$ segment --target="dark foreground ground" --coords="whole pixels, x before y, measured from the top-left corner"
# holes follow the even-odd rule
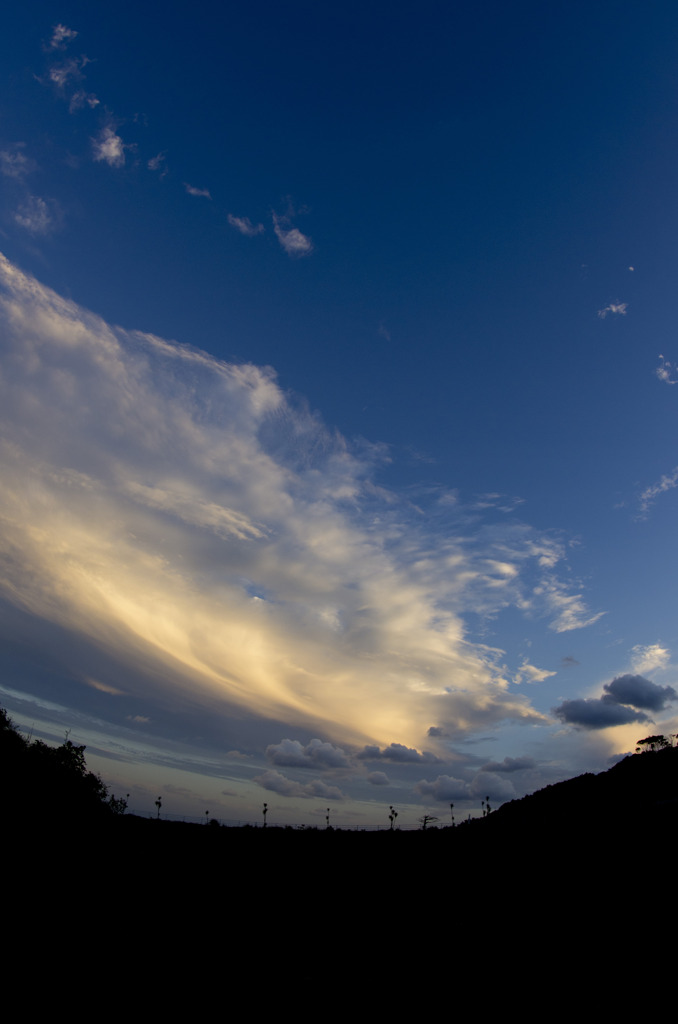
[[[583,776],[508,805],[469,825],[423,832],[366,832],[213,827],[122,816],[36,818],[16,811],[4,820],[2,881],[5,985],[29,997],[32,1009],[68,1007],[79,1014],[178,1017],[225,1013],[258,1017],[280,1013],[287,1016],[449,1013],[504,1018],[635,1017],[649,994],[673,979],[676,858],[678,834],[678,748],[632,757],[599,776]]]

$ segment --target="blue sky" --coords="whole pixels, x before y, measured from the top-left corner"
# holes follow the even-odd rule
[[[168,811],[256,818],[265,799],[275,821],[323,821],[330,800],[335,822],[379,823],[392,803],[406,822],[426,813],[478,813],[482,796],[499,802],[585,770],[601,770],[650,732],[678,732],[674,686],[677,471],[678,344],[674,328],[678,11],[664,3],[478,4],[264,4],[251,7],[167,4],[158,13],[135,5],[33,4],[6,17],[0,95],[0,336],[2,343],[2,699],[18,722],[58,741],[69,727],[103,777],[149,810],[160,791]]]

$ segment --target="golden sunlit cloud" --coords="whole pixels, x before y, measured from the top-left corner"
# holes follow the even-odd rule
[[[463,615],[469,611],[494,616],[509,606],[549,618],[552,628],[562,632],[594,621],[579,595],[557,580],[554,567],[564,556],[562,545],[522,524],[460,528],[460,508],[439,495],[424,511],[374,485],[368,448],[359,455],[280,389],[272,370],[223,363],[204,353],[148,335],[116,328],[43,287],[2,258],[0,265],[0,323],[4,351],[0,393],[2,408],[2,596],[18,607],[109,652],[131,672],[121,683],[128,694],[143,676],[144,693],[176,688],[216,708],[238,706],[252,714],[310,728],[339,742],[420,745],[428,733],[448,736],[507,720],[544,721],[525,696],[512,690],[513,673],[504,670],[501,651],[469,642]],[[523,664],[520,671],[536,682],[553,673]],[[90,679],[89,683],[113,694],[116,688]]]

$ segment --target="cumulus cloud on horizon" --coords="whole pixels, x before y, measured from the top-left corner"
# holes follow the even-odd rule
[[[304,746],[297,740],[284,739],[279,744],[267,746],[266,754],[270,761],[279,766],[288,766],[318,769],[327,769],[346,768],[350,766],[349,759],[343,750],[329,743],[314,739]]]
[[[223,714],[236,707],[255,717],[301,726],[324,738],[304,743],[287,739],[269,749],[272,763],[324,764],[343,755],[336,742],[371,748],[374,759],[395,764],[437,759],[418,750],[433,721],[439,737],[455,737],[507,721],[547,722],[526,696],[515,691],[501,652],[469,641],[463,617],[470,612],[493,616],[513,607],[557,625],[569,608],[568,629],[593,620],[581,597],[555,576],[564,545],[522,523],[455,527],[461,506],[440,500],[424,511],[374,485],[372,460],[381,458],[379,448],[356,451],[280,388],[271,369],[222,363],[203,352],[147,334],[119,329],[57,295],[0,257],[0,322],[3,356],[0,384],[2,515],[0,597],[41,623],[52,625],[125,668],[125,693],[142,688],[150,701],[181,692]],[[73,662],[70,673],[102,676]],[[267,784],[285,786],[269,772]]]
[[[493,774],[502,773],[511,773],[520,771],[531,770],[537,767],[536,762],[533,758],[527,756],[515,758],[507,757],[501,762],[489,762],[480,768],[481,772],[489,772]]]
[[[667,705],[678,699],[678,694],[672,686],[660,686],[640,675],[626,674],[615,678],[603,686],[603,695],[599,698],[567,700],[554,709],[554,714],[564,723],[580,728],[594,730],[637,722],[647,722],[651,720],[645,711],[659,712],[665,710]]]
[[[346,799],[340,788],[326,783],[319,779],[315,779],[308,783],[301,783],[291,779],[276,770],[269,770],[260,775],[254,777],[254,781],[263,788],[273,792],[280,796],[301,798],[306,799],[317,798],[340,801]]]

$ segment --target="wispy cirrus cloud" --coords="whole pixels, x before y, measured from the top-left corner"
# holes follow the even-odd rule
[[[254,225],[248,217],[237,217],[229,213],[228,216],[228,223],[242,234],[249,237],[253,237],[258,235],[264,233],[265,229],[263,224],[259,223]]]
[[[540,669],[535,666],[530,664],[525,657],[515,677],[515,682],[518,683],[522,682],[535,683],[543,682],[546,679],[557,674],[553,670]]]
[[[599,318],[604,319],[609,315],[619,315],[624,316],[626,315],[628,303],[611,303],[599,310],[597,314]]]
[[[547,575],[536,591],[544,600],[551,611],[552,615],[550,626],[557,633],[567,632],[592,625],[604,615],[603,611],[592,613],[585,602],[582,594],[573,594],[567,584],[555,577]]]
[[[56,90],[66,98],[70,90],[76,83],[80,83],[85,77],[83,73],[85,67],[92,61],[84,54],[77,57],[71,57],[48,65],[45,78],[38,78],[39,81],[51,84]],[[101,104],[96,95],[80,87],[70,94],[69,103],[69,112],[74,113],[85,108],[93,109]],[[75,31],[70,29],[63,25],[56,25],[49,45],[43,48],[53,55],[55,51],[62,51],[66,49],[68,44],[79,34]]]
[[[3,176],[14,179],[17,181],[22,181],[37,168],[36,162],[26,155],[24,143],[20,142],[8,147],[7,149],[0,151],[0,172]]]
[[[160,172],[160,177],[164,177],[167,173],[166,158],[166,152],[162,151],[147,161],[147,166],[150,171]]]
[[[114,168],[125,166],[125,144],[114,128],[109,125],[102,128],[96,137],[91,139],[93,158],[96,162],[103,162]]]
[[[646,517],[651,507],[659,496],[675,488],[678,484],[678,466],[670,473],[662,476],[659,482],[646,488],[640,495],[638,518],[642,519]]]
[[[85,55],[78,58],[71,58],[60,63],[51,65],[48,69],[48,80],[58,90],[64,90],[67,85],[75,81],[80,81],[83,77],[82,70],[90,61]]]
[[[167,693],[189,692],[217,717],[238,708],[263,723],[274,720],[321,739],[266,741],[274,764],[340,768],[350,746],[365,753],[356,761],[407,767],[438,761],[436,743],[506,721],[545,722],[504,668],[504,653],[468,639],[465,615],[497,616],[507,607],[545,618],[557,628],[575,629],[597,619],[555,574],[564,546],[523,523],[482,524],[478,511],[466,516],[460,502],[431,501],[417,506],[372,482],[381,450],[364,446],[357,451],[281,390],[271,370],[227,363],[147,334],[116,328],[45,288],[3,258],[0,262],[0,335],[4,368],[0,382],[0,469],[3,475],[0,597],[37,623],[51,623],[68,641],[63,654],[73,675],[101,679],[124,674],[126,694],[145,693],[143,714],[156,719]],[[262,785],[286,785],[269,773]],[[435,753],[419,752],[427,735]],[[96,667],[80,664],[97,650]],[[120,715],[139,713],[137,706],[121,708]]]
[[[47,200],[41,197],[33,195],[27,195],[19,204],[14,214],[14,219],[17,224],[34,235],[46,235],[51,233],[58,225],[60,218],[58,205],[52,200]]]
[[[663,474],[658,482],[647,487],[640,493],[638,511],[636,518],[641,520],[647,518],[650,509],[658,497],[678,486],[678,465],[669,473]],[[678,383],[678,377],[676,377],[676,365],[666,360],[661,353],[659,356],[660,364],[655,370],[655,375],[664,383],[671,385]]]
[[[199,188],[191,185],[185,182],[184,185],[186,192],[190,195],[196,197],[200,197],[207,198],[211,200],[212,198],[211,194],[209,190],[205,188]]]
[[[94,94],[88,93],[84,90],[77,90],[72,96],[69,102],[69,112],[73,113],[86,107],[93,109],[101,103]]]

